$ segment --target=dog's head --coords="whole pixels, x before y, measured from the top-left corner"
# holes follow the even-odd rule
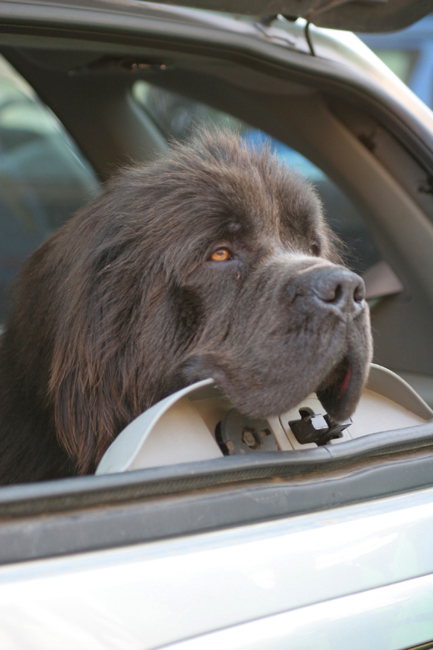
[[[50,323],[53,342],[49,373],[50,398],[54,405],[59,438],[85,471],[98,459],[116,434],[135,416],[174,389],[212,375],[234,405],[249,416],[270,416],[286,411],[315,390],[330,415],[337,419],[351,415],[358,401],[371,358],[371,336],[362,280],[340,264],[332,235],[323,218],[321,204],[311,185],[282,165],[266,150],[255,151],[231,134],[202,134],[188,144],[176,146],[153,165],[128,168],[111,182],[103,196],[83,210],[39,251],[36,272],[52,279],[44,284],[45,323]]]
[[[202,134],[199,138],[171,153],[166,161],[150,171],[161,195],[154,205],[155,223],[160,231],[155,249],[160,269],[152,279],[154,296],[159,295],[159,328],[167,331],[170,348],[166,353],[171,368],[165,367],[162,392],[208,376],[214,377],[233,403],[244,413],[257,416],[275,415],[291,408],[311,392],[316,391],[326,409],[336,419],[347,417],[353,412],[364,384],[371,355],[371,343],[368,308],[364,299],[364,285],[359,277],[342,266],[334,243],[335,239],[324,220],[320,201],[311,185],[285,167],[266,149],[255,151],[232,136]],[[141,169],[134,170],[136,188],[144,198]]]

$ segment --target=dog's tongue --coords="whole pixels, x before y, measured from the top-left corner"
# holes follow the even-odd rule
[[[339,387],[338,398],[339,399],[341,399],[345,394],[346,393],[350,383],[352,373],[350,364],[347,369],[346,373]]]

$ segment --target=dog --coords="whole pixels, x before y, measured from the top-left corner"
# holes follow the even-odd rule
[[[213,377],[236,408],[249,416],[264,417],[283,413],[315,390],[327,412],[336,420],[348,417],[354,410],[367,376],[372,347],[369,320],[362,279],[342,265],[333,234],[324,220],[321,202],[312,186],[282,163],[265,147],[254,149],[232,133],[202,131],[187,144],[176,144],[152,164],[127,167],[110,182],[102,195],[78,213],[29,257],[17,280],[12,309],[3,334],[0,351],[0,479],[3,484],[41,480],[93,473],[109,444],[134,418],[170,393],[203,378]]]

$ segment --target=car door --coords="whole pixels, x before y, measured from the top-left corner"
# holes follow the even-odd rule
[[[246,648],[367,647],[393,648],[428,647],[433,638],[431,618],[432,574],[430,543],[432,531],[432,424],[428,421],[417,426],[391,429],[340,444],[248,456],[228,457],[0,489],[0,641],[5,648],[95,648],[220,647]],[[67,140],[72,156],[84,155],[79,164],[82,195],[99,187],[95,177],[108,178],[115,166],[136,157],[144,161],[168,144],[159,126],[133,101],[132,80],[138,79],[225,110],[304,155],[343,187],[365,215],[379,249],[396,271],[405,291],[381,296],[372,320],[378,332],[377,353],[384,364],[428,380],[431,375],[431,350],[427,345],[432,314],[430,201],[429,181],[433,161],[430,116],[366,58],[364,71],[338,61],[338,51],[357,56],[343,41],[310,29],[318,58],[311,57],[303,26],[285,36],[271,27],[180,9],[121,3],[30,3],[0,6],[4,24],[1,52],[61,120],[70,135]],[[391,3],[368,6],[388,20]],[[424,3],[413,3],[409,9],[415,18],[426,10]],[[9,138],[32,140],[22,125]],[[32,174],[40,163],[25,151]],[[331,9],[316,16],[321,25],[332,16]],[[287,47],[288,37],[300,43],[299,49]],[[41,239],[49,230],[44,214]],[[319,56],[328,46],[333,55]],[[283,13],[296,10],[289,2]],[[57,181],[51,182],[48,193],[56,189]],[[50,170],[58,172],[57,157]]]

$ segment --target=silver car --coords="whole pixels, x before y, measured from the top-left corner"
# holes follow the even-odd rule
[[[292,412],[259,424],[257,431],[228,415],[233,411],[210,379],[183,390],[158,404],[129,425],[107,451],[95,475],[0,489],[0,649],[11,650],[142,650],[154,648],[264,650],[433,648],[433,261],[433,114],[351,32],[386,31],[401,29],[430,11],[426,0],[372,0],[368,2],[300,0],[192,1],[189,7],[129,0],[17,0],[0,4],[0,318],[7,316],[9,286],[25,257],[94,195],[116,167],[132,159],[146,162],[175,139],[185,139],[203,122],[237,130],[247,142],[263,142],[317,185],[333,228],[347,245],[347,265],[364,276],[370,303],[376,359],[352,424],[324,443],[297,435],[291,423],[317,407],[313,394]]]

